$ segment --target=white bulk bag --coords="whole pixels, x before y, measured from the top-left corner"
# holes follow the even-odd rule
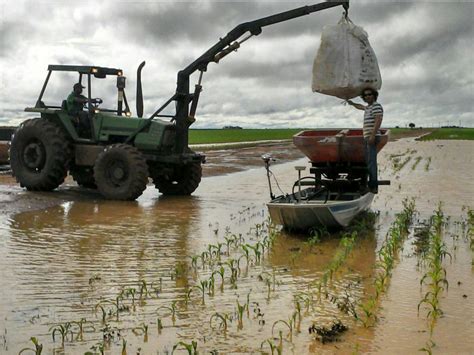
[[[356,26],[347,18],[344,15],[337,25],[325,26],[322,33],[320,46],[313,64],[313,73],[312,88],[313,92],[317,92],[338,97],[344,99],[349,99],[360,95],[364,88],[380,89],[382,82],[378,64],[375,54],[369,43],[367,34],[362,27]]]

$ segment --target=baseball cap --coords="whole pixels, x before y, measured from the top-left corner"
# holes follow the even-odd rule
[[[85,88],[85,86],[82,86],[81,83],[76,83],[76,85],[75,83],[73,87],[75,90],[76,87]]]

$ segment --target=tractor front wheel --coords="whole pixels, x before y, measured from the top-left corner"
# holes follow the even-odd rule
[[[148,180],[148,169],[145,158],[135,147],[125,144],[115,144],[107,147],[99,154],[94,167],[94,176],[95,182],[99,191],[105,198],[115,200],[134,200],[142,194],[146,187]]]
[[[34,191],[50,191],[56,188],[63,183],[66,176],[71,156],[71,147],[66,137],[60,128],[52,122],[42,118],[35,118],[23,122],[17,129],[12,138],[10,149],[10,162],[12,170],[14,176],[21,186]]]
[[[200,183],[202,175],[202,170],[201,163],[193,163],[177,167],[174,170],[173,176],[164,176],[156,173],[152,174],[153,181],[157,189],[164,195],[189,195],[196,190]]]

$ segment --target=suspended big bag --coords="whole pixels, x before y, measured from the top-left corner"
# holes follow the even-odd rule
[[[343,16],[337,25],[325,26],[322,33],[320,46],[313,64],[313,73],[312,88],[313,92],[317,92],[345,99],[353,98],[360,95],[363,89],[367,88],[380,89],[382,82],[379,68],[375,54],[369,43],[367,33],[360,27],[353,24],[351,20]]]

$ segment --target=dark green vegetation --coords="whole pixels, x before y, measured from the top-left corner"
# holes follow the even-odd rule
[[[265,140],[279,140],[292,139],[292,136],[305,129],[202,129],[198,130],[189,130],[189,144],[201,144],[224,143],[230,143],[245,142]]]
[[[474,140],[474,128],[442,128],[440,129],[435,129],[429,134],[421,138],[422,141],[442,139],[443,140]]]

